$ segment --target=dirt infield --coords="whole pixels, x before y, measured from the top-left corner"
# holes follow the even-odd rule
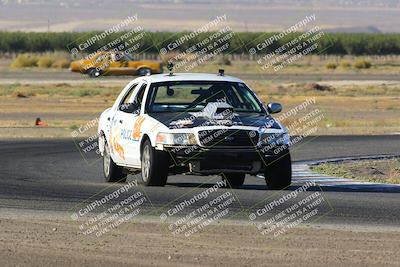
[[[400,262],[400,232],[391,230],[352,228],[344,229],[340,227],[304,227],[293,229],[290,233],[276,239],[270,236],[261,236],[254,227],[237,224],[212,225],[206,233],[187,238],[172,236],[160,224],[147,222],[127,223],[108,235],[100,238],[78,234],[78,225],[70,221],[26,219],[0,219],[0,229],[8,229],[0,232],[0,266],[7,266],[66,266],[102,266],[106,265],[133,266],[273,266],[398,266]]]

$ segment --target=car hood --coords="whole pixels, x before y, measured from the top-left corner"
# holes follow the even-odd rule
[[[266,114],[258,113],[241,113],[239,112],[234,114],[230,119],[218,118],[210,118],[206,116],[197,114],[190,112],[162,112],[158,113],[150,113],[149,115],[155,119],[163,124],[170,129],[185,128],[190,128],[208,126],[234,126],[232,125],[240,126],[263,127],[274,129],[282,129],[275,119],[270,116]]]

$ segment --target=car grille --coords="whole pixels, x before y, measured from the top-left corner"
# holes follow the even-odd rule
[[[219,129],[217,130],[209,130],[199,131],[199,138],[201,146],[208,147],[254,147],[258,144],[259,137],[258,133],[254,131],[245,130],[229,129],[230,130],[224,129]]]

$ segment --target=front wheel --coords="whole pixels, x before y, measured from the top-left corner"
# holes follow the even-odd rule
[[[291,160],[290,153],[288,152],[276,160],[271,162],[266,166],[266,170],[264,174],[266,183],[269,188],[277,190],[280,190],[290,186],[291,182],[292,175]]]
[[[96,68],[92,68],[88,70],[87,73],[90,78],[96,78],[100,76],[102,75],[100,74],[102,74],[100,70],[97,70]]]
[[[103,159],[103,171],[106,182],[114,183],[117,182],[125,182],[127,178],[127,174],[123,173],[123,168],[115,164],[111,157],[110,153],[110,149],[107,143],[105,142],[104,146]]]
[[[168,154],[162,151],[156,151],[151,145],[150,141],[146,140],[143,145],[141,156],[141,160],[142,180],[146,186],[165,186],[166,182],[167,182],[169,166],[168,162]]]

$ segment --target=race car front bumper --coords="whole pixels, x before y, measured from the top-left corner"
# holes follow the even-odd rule
[[[169,154],[171,163],[174,167],[177,173],[187,172],[195,174],[219,174],[222,172],[256,174],[264,172],[267,165],[285,154],[290,152],[287,147],[278,147],[273,151],[255,147],[253,148],[204,148],[197,146],[164,146],[163,150]]]

